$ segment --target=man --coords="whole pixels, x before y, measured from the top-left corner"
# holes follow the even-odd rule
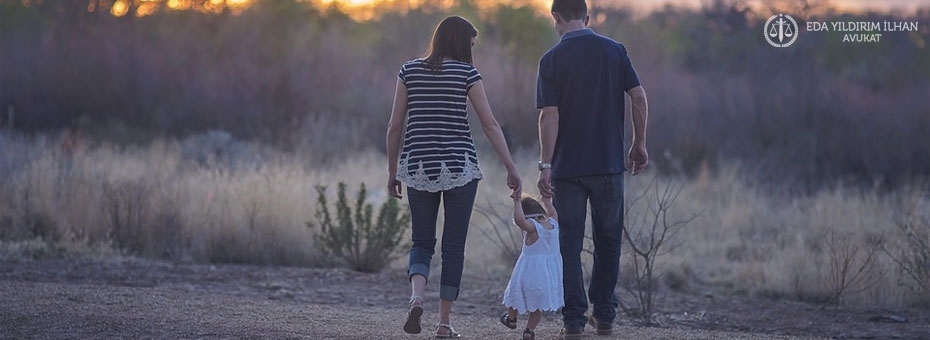
[[[561,339],[580,339],[586,322],[594,326],[598,335],[611,335],[618,303],[614,292],[619,272],[623,222],[623,173],[626,169],[623,156],[624,92],[630,95],[632,102],[633,135],[628,157],[633,176],[641,173],[649,162],[646,147],[647,102],[645,93],[623,45],[586,28],[589,18],[584,0],[553,0],[551,13],[561,40],[542,57],[539,64],[537,87],[537,108],[541,109],[539,120],[540,145],[539,178],[538,185],[543,197],[554,197],[554,204],[560,216],[561,232],[560,236],[565,304],[562,311],[564,326],[560,334]],[[585,295],[581,259],[585,230],[586,210],[589,202],[591,207],[594,259],[591,282]],[[594,309],[586,318],[589,298]]]

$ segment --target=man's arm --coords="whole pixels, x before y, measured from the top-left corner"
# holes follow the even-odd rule
[[[550,163],[551,165],[556,141],[558,134],[559,112],[558,107],[552,106],[545,106],[540,112],[538,125],[539,123],[540,163]],[[538,184],[539,191],[544,198],[552,197],[553,193],[551,185],[551,169],[541,169]]]
[[[642,86],[636,86],[627,91],[631,98],[631,104],[633,131],[633,136],[631,148],[629,152],[629,161],[632,168],[632,174],[636,175],[643,171],[648,164],[648,154],[646,148],[646,132],[648,117],[648,106],[646,94]]]

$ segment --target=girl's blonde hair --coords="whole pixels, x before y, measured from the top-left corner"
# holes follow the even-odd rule
[[[540,202],[534,198],[529,196],[524,195],[521,199],[520,203],[525,215],[527,216],[537,214],[545,216],[548,214]]]

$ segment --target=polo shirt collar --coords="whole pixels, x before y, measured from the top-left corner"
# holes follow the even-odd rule
[[[594,34],[593,30],[589,28],[583,28],[585,29],[581,29],[568,32],[564,33],[561,37],[560,41],[563,41],[567,39],[588,35]]]

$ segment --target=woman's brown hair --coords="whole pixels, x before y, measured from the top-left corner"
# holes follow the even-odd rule
[[[471,39],[477,36],[477,29],[467,20],[459,16],[450,16],[441,21],[433,33],[430,46],[424,58],[426,63],[433,69],[440,69],[442,64],[443,59],[451,59],[467,63],[472,65],[472,48]]]

